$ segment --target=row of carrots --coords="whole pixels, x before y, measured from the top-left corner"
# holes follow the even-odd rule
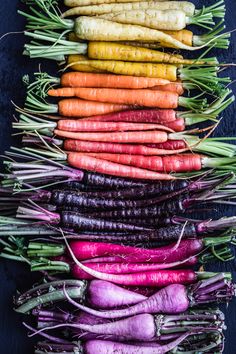
[[[223,33],[225,9],[224,0],[198,9],[189,1],[113,0],[65,0],[66,11],[60,11],[56,0],[36,0],[30,3],[26,11],[19,11],[27,20],[25,35],[32,40],[24,46],[24,54],[34,58],[44,58],[60,63],[60,75],[52,76],[45,72],[35,73],[33,81],[27,74],[23,79],[27,90],[24,108],[16,107],[19,119],[13,122],[14,135],[22,135],[22,149],[13,147],[5,155],[6,172],[1,176],[0,201],[0,234],[8,237],[2,243],[0,257],[27,263],[31,271],[44,272],[44,282],[15,298],[16,311],[35,317],[36,328],[25,324],[31,336],[40,335],[47,341],[37,343],[35,354],[82,352],[86,354],[114,353],[127,354],[202,353],[224,353],[223,314],[210,305],[219,302],[230,302],[235,294],[231,273],[205,273],[203,265],[198,273],[192,268],[213,260],[229,261],[234,258],[231,248],[236,244],[234,232],[236,217],[213,219],[209,208],[224,204],[235,205],[236,145],[226,137],[211,137],[221,120],[221,113],[235,101],[229,86],[231,79],[217,75],[227,64],[207,55],[212,48],[228,49],[230,33]],[[162,47],[192,51],[204,49],[204,53],[192,60],[175,52],[167,53]],[[197,25],[209,31],[199,36],[185,28],[189,25]],[[195,208],[208,214],[203,221],[193,217]],[[64,279],[68,272],[73,279]],[[202,305],[209,307],[203,314]],[[82,341],[75,343],[75,337]]]

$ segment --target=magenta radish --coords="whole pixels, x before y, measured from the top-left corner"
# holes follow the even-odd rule
[[[33,288],[19,296],[16,300],[16,312],[28,313],[33,309],[37,308],[39,302],[43,305],[48,304],[52,301],[55,303],[66,299],[63,288],[65,284],[68,294],[72,297],[77,299],[86,300],[90,305],[102,309],[108,309],[135,304],[147,298],[145,296],[140,294],[123,288],[109,282],[98,280],[93,280],[88,283],[83,281],[68,279],[43,284]],[[55,289],[52,291],[49,289]]]
[[[178,338],[181,336],[181,332],[189,333],[194,329],[198,333],[204,331],[221,331],[223,327],[222,314],[218,312],[214,315],[197,313],[196,315],[186,314],[178,316],[174,316],[152,315],[147,313],[145,314],[141,314],[123,319],[114,321],[90,324],[82,323],[78,320],[74,323],[69,322],[46,326],[38,331],[37,334],[50,330],[63,328],[67,327],[75,331],[80,332],[80,330],[104,337],[108,336],[112,336],[112,338],[117,338],[117,340],[128,341],[152,342],[158,340],[162,334],[171,333],[176,333]]]

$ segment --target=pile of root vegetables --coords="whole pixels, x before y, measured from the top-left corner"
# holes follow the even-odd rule
[[[5,173],[1,174],[0,199],[0,258],[26,263],[32,272],[38,272],[41,281],[24,292],[20,291],[14,299],[15,311],[28,315],[24,326],[28,329],[30,337],[37,336],[36,354],[53,353],[111,354],[224,353],[224,315],[218,307],[219,303],[229,303],[236,294],[231,273],[215,273],[205,271],[205,264],[216,261],[229,262],[234,260],[236,216],[213,216],[219,204],[235,205],[236,189],[236,146],[233,138],[212,135],[221,121],[224,110],[233,103],[234,97],[229,87],[230,78],[218,74],[228,66],[209,56],[213,48],[227,49],[230,43],[230,33],[224,30],[225,5],[223,0],[198,9],[188,1],[90,0],[65,0],[66,9],[54,0],[26,1],[25,11],[18,12],[26,18],[25,36],[31,40],[24,46],[24,54],[32,58],[49,59],[60,65],[57,77],[41,70],[32,76],[26,74],[23,79],[27,93],[24,107],[15,106],[17,119],[13,123],[14,135],[22,136],[22,147],[12,147],[4,156]],[[195,59],[189,59],[187,51],[194,51]],[[194,24],[194,33],[185,28]],[[199,35],[197,26],[202,27],[204,34]],[[184,57],[178,50],[185,49]]]

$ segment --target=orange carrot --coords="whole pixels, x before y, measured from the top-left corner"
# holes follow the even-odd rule
[[[134,131],[157,130],[161,130],[169,132],[173,132],[173,130],[163,125],[157,124],[134,123],[120,122],[110,122],[88,121],[84,121],[79,119],[75,120],[71,119],[62,119],[57,122],[57,129],[64,131],[71,132],[82,132],[115,131]]]
[[[91,133],[83,133],[69,132],[56,129],[55,128],[54,133],[58,136],[65,138],[93,141],[107,142],[132,143],[141,143],[139,144],[148,143],[154,143],[152,144],[164,142],[168,140],[168,134],[163,131],[145,131],[117,132],[113,132]]]
[[[184,92],[183,84],[180,82],[171,82],[171,83],[164,85],[158,85],[154,87],[150,88],[154,90],[167,91],[177,93],[178,95],[182,95]]]
[[[157,86],[165,85],[170,83],[170,81],[165,79],[156,78],[138,77],[121,75],[107,74],[92,73],[74,72],[64,73],[61,77],[60,82],[61,86],[66,87],[93,87],[116,88],[131,88],[136,89],[147,88]]]
[[[174,172],[183,172],[196,171],[201,170],[202,167],[200,155],[196,154],[181,154],[169,156],[153,156],[131,155],[123,154],[101,153],[86,153],[87,156],[89,156],[109,161],[121,164],[142,168],[154,171],[167,172],[165,173]],[[84,152],[79,154],[83,157]]]
[[[86,100],[108,103],[124,104],[129,105],[135,105],[147,107],[170,108],[177,108],[179,101],[179,96],[177,93],[146,89],[132,90],[134,89],[120,89],[98,88],[74,88],[73,91],[74,96],[79,97]],[[71,91],[70,95],[73,93]]]
[[[139,179],[156,180],[172,180],[176,178],[169,174],[160,173],[154,172],[147,170],[129,166],[119,164],[100,159],[85,155],[81,155],[77,153],[69,153],[67,158],[68,164],[76,168],[83,169],[95,172],[107,174],[111,175],[116,176]]]
[[[50,89],[48,92],[48,95],[54,97],[72,97],[76,96],[76,95],[78,88],[86,87],[81,85],[82,86],[72,87],[66,87],[54,89]],[[160,91],[164,91],[176,93],[181,96],[184,92],[183,85],[179,82],[177,83],[171,83],[164,85],[159,85],[151,87],[150,88],[150,89]],[[94,84],[93,87],[96,87]],[[90,89],[92,86],[91,84]]]
[[[95,115],[105,114],[125,110],[130,108],[130,106],[122,104],[115,104],[96,102],[89,101],[71,98],[67,99],[59,100],[58,105],[58,111],[60,115],[70,117],[87,117]]]

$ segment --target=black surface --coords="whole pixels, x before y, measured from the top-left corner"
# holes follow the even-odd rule
[[[22,56],[22,48],[25,40],[23,34],[12,34],[1,39],[0,44],[0,86],[1,90],[0,101],[0,153],[2,153],[14,142],[15,144],[18,140],[11,137],[11,122],[13,118],[14,111],[11,103],[11,99],[19,105],[22,105],[24,98],[24,91],[21,79],[24,74],[34,72],[38,70],[39,61],[29,59]],[[17,289],[27,288],[32,283],[33,279],[25,266],[8,261],[0,260],[0,354],[29,354],[33,353],[33,343],[27,338],[26,333],[21,324],[22,318],[14,313],[12,309],[12,299]],[[24,19],[16,14],[17,9],[25,7],[17,0],[0,0],[0,37],[7,32],[13,32],[22,31],[24,27]],[[225,310],[227,324],[225,354],[236,354],[236,300],[234,300]],[[236,136],[236,106],[234,105],[225,111],[223,120],[216,133],[219,135],[232,136]],[[230,49],[223,51],[218,50],[216,53],[220,60],[226,62],[231,63],[236,62],[236,33],[233,33]],[[227,7],[226,25],[228,31],[236,28],[236,4],[235,0],[225,0]],[[234,278],[236,281],[235,270],[235,262],[224,264],[214,264],[207,268],[210,270],[219,271],[226,270],[234,272]],[[224,208],[215,215],[232,215],[236,214],[236,208]],[[56,65],[45,61],[42,61],[42,70],[56,71]],[[225,71],[231,76],[232,80],[236,80],[236,72],[234,66]],[[214,1],[200,1],[192,0],[199,6],[205,4],[214,3]],[[235,85],[232,85],[232,89],[235,89]]]

